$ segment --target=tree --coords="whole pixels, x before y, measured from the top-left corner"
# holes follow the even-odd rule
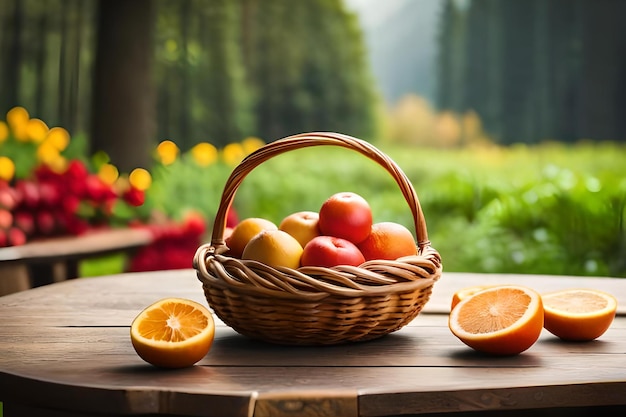
[[[94,71],[92,127],[91,132],[91,152],[104,151],[110,156],[112,162],[123,172],[127,172],[139,166],[147,167],[151,164],[150,153],[155,131],[155,98],[152,74],[153,42],[154,4],[152,0],[100,0],[98,12],[98,38]]]
[[[441,23],[439,72],[441,76],[438,103],[439,108],[459,111],[476,110],[484,122],[486,130],[501,143],[525,142],[530,143],[553,139],[571,142],[585,138],[598,139],[626,140],[626,120],[621,116],[626,110],[626,37],[620,20],[626,13],[626,2],[615,0],[506,0],[472,0],[467,10],[460,9],[454,0],[446,1]],[[460,38],[466,44],[465,53],[457,48]],[[460,24],[464,19],[467,25],[463,28]],[[459,71],[464,72],[464,78],[459,77]]]
[[[584,1],[582,12],[583,30],[581,38],[582,60],[580,92],[583,105],[578,115],[581,119],[580,136],[586,138],[609,139],[619,139],[626,142],[626,132],[624,118],[626,111],[626,33],[623,27],[623,21],[626,14],[626,2],[617,0]]]
[[[270,140],[306,130],[331,130],[371,139],[376,133],[375,108],[378,102],[368,65],[361,32],[355,16],[345,11],[342,2],[338,0],[315,0],[303,2],[295,2],[287,0],[268,0],[255,10],[252,52],[249,57],[251,73],[249,79],[255,93],[259,135]]]

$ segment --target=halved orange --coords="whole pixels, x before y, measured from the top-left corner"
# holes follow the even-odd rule
[[[602,291],[591,289],[574,288],[547,293],[542,295],[545,313],[544,327],[551,333],[564,340],[579,341],[586,341],[598,338],[609,328],[616,314],[617,300],[612,295]]]
[[[158,367],[171,368],[178,368],[192,366],[205,356],[209,351],[214,340],[215,326],[212,314],[205,306],[194,301],[180,298],[167,298],[158,301],[145,308],[132,322],[130,332],[132,344],[138,355],[147,362]]]
[[[478,292],[487,288],[491,287],[493,285],[476,285],[474,286],[465,287],[455,292],[452,297],[451,302],[451,310],[462,300]]]
[[[487,288],[470,295],[459,302],[452,310],[449,316],[449,327],[453,334],[465,344],[478,351],[495,355],[516,355],[530,348],[538,339],[543,328],[543,306],[540,294],[534,290],[523,286],[515,285],[498,285]]]

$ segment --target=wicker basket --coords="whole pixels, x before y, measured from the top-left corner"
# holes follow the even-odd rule
[[[269,342],[288,345],[328,345],[369,340],[377,338],[400,329],[415,318],[429,299],[434,284],[441,276],[442,267],[439,253],[431,247],[427,235],[426,225],[415,190],[403,172],[392,160],[369,143],[349,136],[333,133],[310,133],[291,136],[268,144],[249,155],[234,169],[225,185],[214,223],[211,243],[200,246],[194,257],[193,264],[209,305],[221,320],[240,334]],[[296,270],[285,268],[274,268],[252,260],[241,260],[223,255],[228,249],[223,238],[227,213],[238,187],[249,172],[262,163],[277,155],[292,150],[321,145],[339,146],[359,152],[384,167],[395,179],[412,212],[417,239],[418,255],[394,260],[369,261],[357,267],[341,266],[331,268],[317,267],[302,267]]]

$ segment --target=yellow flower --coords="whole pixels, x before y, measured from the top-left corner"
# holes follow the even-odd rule
[[[13,108],[7,112],[7,121],[10,126],[13,127],[20,124],[26,124],[30,118],[28,111],[22,107],[17,106]]]
[[[152,178],[150,173],[146,169],[142,168],[136,168],[129,174],[129,181],[132,186],[137,189],[143,191],[147,190],[150,186],[152,182]]]
[[[45,141],[39,145],[37,149],[37,159],[47,165],[49,165],[56,159],[60,157],[59,150],[47,141]]]
[[[114,185],[117,180],[119,176],[119,171],[114,165],[110,164],[103,164],[99,170],[98,175],[102,181],[109,185]]]
[[[5,156],[0,156],[0,179],[7,181],[10,181],[13,177],[15,173],[15,165],[13,161],[9,158]]]
[[[223,148],[223,158],[226,163],[230,165],[236,165],[241,162],[241,160],[246,156],[244,149],[242,145],[238,143],[230,143]]]
[[[122,194],[128,190],[130,189],[130,185],[129,180],[127,175],[123,174],[118,177],[114,185],[114,188],[118,194]]]
[[[242,145],[244,150],[246,154],[249,154],[260,148],[266,144],[259,138],[255,137],[247,137],[242,141]]]
[[[36,118],[31,118],[28,122],[26,126],[26,130],[28,138],[29,138],[35,143],[41,143],[46,137],[48,133],[49,129],[45,122],[41,120]]]
[[[53,146],[60,151],[62,151],[66,149],[70,142],[70,136],[67,130],[61,127],[52,127],[48,132],[45,141],[50,143]]]
[[[179,151],[178,146],[173,142],[169,140],[165,140],[158,144],[156,151],[160,161],[164,165],[169,165],[173,163],[177,158]]]
[[[3,121],[0,121],[0,143],[1,143],[7,140],[9,133],[8,125]]]
[[[218,152],[215,146],[206,142],[202,142],[195,145],[191,150],[191,155],[198,165],[203,166],[207,166],[215,162],[218,156]]]
[[[62,174],[66,171],[68,166],[68,162],[66,158],[61,155],[58,155],[58,156],[54,158],[50,161],[46,165],[54,172],[58,174]]]
[[[22,107],[17,106],[13,108],[7,112],[7,120],[8,124],[12,130],[14,135],[17,140],[22,141],[26,141],[28,137],[27,127],[30,117],[27,111]]]

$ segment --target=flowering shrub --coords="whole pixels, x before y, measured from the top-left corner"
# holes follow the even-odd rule
[[[155,151],[155,164],[152,169],[154,181],[146,197],[146,205],[158,208],[158,212],[153,212],[150,223],[145,226],[154,234],[154,241],[149,245],[140,249],[130,262],[129,270],[134,272],[188,268],[192,267],[192,260],[196,250],[202,244],[211,225],[206,221],[213,218],[219,202],[223,185],[233,166],[239,163],[243,157],[264,144],[258,138],[248,138],[240,143],[229,144],[220,151],[210,143],[204,142],[199,143],[183,154],[174,142],[166,140],[159,143]],[[239,220],[237,212],[231,209],[226,220],[226,227],[233,227]]]
[[[89,159],[85,155],[79,139],[73,138],[61,127],[50,128],[40,119],[32,118],[23,107],[15,107],[7,113],[6,122],[0,120],[0,247],[20,245],[37,238],[64,235],[79,235],[92,229],[119,226],[148,228],[154,236],[153,243],[139,250],[130,262],[129,270],[136,271],[188,268],[198,246],[203,243],[209,224],[207,220],[214,216],[224,182],[233,166],[248,154],[264,144],[258,138],[248,138],[240,143],[229,144],[220,150],[208,142],[199,143],[183,154],[174,142],[165,139],[156,146],[151,172],[143,168],[137,168],[127,174],[120,172],[101,151]],[[233,208],[229,214],[227,225],[232,227],[239,220]]]
[[[41,119],[31,118],[24,108],[16,107],[7,112],[7,122],[0,121],[0,220],[0,247],[19,245],[36,238],[58,235],[80,235],[91,228],[117,225],[116,211],[119,206],[126,206],[130,209],[141,206],[145,202],[146,180],[138,177],[150,175],[145,169],[138,168],[128,176],[120,175],[115,167],[107,163],[101,164],[96,171],[89,166],[84,157],[71,156],[69,132],[60,127],[49,128]]]

